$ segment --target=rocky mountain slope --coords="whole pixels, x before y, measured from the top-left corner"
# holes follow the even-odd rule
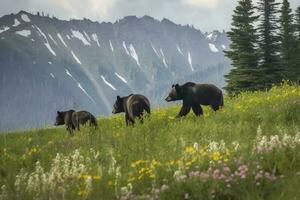
[[[66,21],[39,15],[35,15],[22,11],[16,14],[7,15],[0,18],[0,111],[0,130],[41,126],[45,124],[52,124],[57,110],[64,110],[72,108],[89,110],[96,115],[106,115],[110,113],[112,105],[117,95],[126,95],[132,93],[141,93],[148,96],[153,106],[164,105],[164,98],[173,83],[182,83],[186,81],[211,82],[221,87],[225,85],[223,75],[229,71],[230,65],[223,52],[229,45],[229,41],[224,32],[215,31],[211,33],[204,33],[190,26],[178,25],[166,19],[160,21],[148,16],[140,18],[133,16],[126,17],[114,23],[100,23],[91,21],[87,19]]]

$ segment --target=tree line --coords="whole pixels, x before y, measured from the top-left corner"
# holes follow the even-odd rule
[[[288,0],[283,0],[279,2],[276,0],[259,0],[255,6],[253,0],[239,0],[232,16],[231,30],[227,33],[231,41],[230,49],[224,53],[230,59],[233,67],[229,74],[225,76],[227,84],[224,89],[230,94],[235,94],[244,91],[252,91],[266,89],[270,88],[274,84],[278,84],[285,80],[299,83],[300,79],[300,5],[294,12],[291,8]]]

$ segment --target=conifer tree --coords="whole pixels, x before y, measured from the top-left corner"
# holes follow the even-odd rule
[[[280,13],[280,59],[280,63],[283,69],[283,74],[284,74],[283,78],[294,82],[296,81],[297,75],[295,72],[297,67],[297,58],[296,54],[298,45],[296,40],[295,31],[295,27],[293,23],[293,16],[291,8],[288,0],[283,0],[283,2]]]
[[[279,54],[280,46],[279,48],[278,23],[278,9],[279,3],[275,0],[258,0],[258,11],[260,15],[258,29],[259,38],[260,58],[260,62],[259,67],[262,73],[258,79],[260,85],[264,88],[270,88],[273,83],[280,83],[284,77],[283,74],[283,70],[280,64]]]
[[[258,57],[256,48],[255,44],[257,43],[257,35],[255,34],[256,30],[254,27],[254,23],[257,18],[254,13],[255,13],[254,7],[251,0],[239,0],[238,5],[235,9],[232,18],[232,26],[231,30],[227,34],[231,40],[230,49],[231,50],[225,51],[225,55],[231,60],[233,68],[228,75],[225,76],[227,80],[227,85],[225,88],[229,94],[238,93],[242,91],[248,90],[252,91],[257,89],[257,83],[256,85],[257,76],[259,72],[257,67],[258,63]]]
[[[296,83],[297,81],[299,85],[300,83],[300,6],[299,6],[296,11],[295,18],[296,19],[295,22],[296,35],[297,45],[297,49],[295,54],[296,62],[296,71],[295,69]]]

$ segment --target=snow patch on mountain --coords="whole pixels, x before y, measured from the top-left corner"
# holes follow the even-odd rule
[[[91,46],[91,45],[85,38],[83,34],[79,31],[73,30],[71,28],[72,36],[73,37],[74,37],[80,40],[80,42],[81,40],[83,44],[87,46]]]
[[[123,45],[123,49],[124,48],[127,55],[130,55],[125,42],[124,40],[122,44]]]
[[[73,51],[71,51],[71,53],[76,62],[81,65],[82,64],[78,57],[75,55]]]
[[[214,35],[212,31],[210,34],[208,34],[206,38],[210,40],[212,40],[212,39]]]
[[[34,25],[34,26],[37,30],[39,36],[42,37],[46,40],[47,40],[47,37],[46,36],[42,31],[37,25]]]
[[[29,17],[27,16],[29,15],[23,14],[22,13],[21,18],[24,22],[30,22],[31,21]]]
[[[57,33],[57,35],[58,37],[65,47],[67,47],[67,45],[63,39],[60,33]]]
[[[109,40],[111,51],[114,52],[114,48],[112,44],[111,40]]]
[[[219,51],[214,44],[210,43],[209,42],[209,47],[211,51],[215,53],[219,52]]]
[[[101,75],[101,77],[104,83],[114,90],[116,91],[116,88],[110,83],[106,80],[104,76]]]
[[[91,36],[93,40],[97,43],[98,47],[102,46],[100,45],[98,37],[96,33],[93,33]]]
[[[126,79],[117,73],[115,71],[115,75],[122,81],[127,84],[127,83]]]
[[[88,93],[82,86],[78,81],[77,85],[85,94],[93,103],[97,103],[95,101]]]
[[[168,68],[168,66],[166,62],[165,56],[163,51],[161,47],[160,50],[160,52],[162,56],[162,60],[165,67]]]
[[[193,65],[192,64],[192,60],[190,52],[188,52],[188,60],[191,70],[194,71]]]
[[[68,40],[71,40],[70,36],[67,34],[66,36]]]
[[[57,45],[57,43],[53,38],[51,34],[48,34],[49,38],[53,41],[53,43]]]
[[[18,19],[15,18],[14,20],[14,24],[11,26],[16,27],[21,24]]]
[[[55,56],[56,56],[56,54],[52,48],[51,47],[49,43],[48,44],[48,40],[47,43],[44,43],[45,45],[51,53]]]
[[[226,46],[225,45],[221,45],[222,48],[225,49],[226,49]]]
[[[156,49],[152,43],[151,42],[151,46],[154,52],[159,59],[160,57]]]
[[[0,28],[0,33],[4,32],[10,29],[9,27],[5,26]]]
[[[176,45],[177,51],[182,55],[183,55],[183,51],[182,53],[181,49],[177,43]]]
[[[29,37],[31,35],[31,31],[29,30],[22,30],[20,31],[16,31],[15,33],[24,37]]]
[[[94,99],[89,95],[85,89],[84,89],[79,81],[76,80],[78,79],[75,79],[72,75],[68,70],[69,69],[65,69],[67,75],[71,77],[74,81],[75,82],[77,83],[78,88],[80,88],[89,99],[94,103],[96,103]]]
[[[134,47],[131,43],[129,46],[129,51],[131,56],[136,62],[138,66],[140,66],[139,59]]]
[[[35,27],[38,31],[38,32],[40,35],[41,36],[45,39],[44,45],[46,46],[50,53],[52,53],[55,57],[56,55],[55,51],[51,48],[51,47],[46,36],[42,31],[36,24]]]
[[[78,81],[75,79],[74,78],[70,72],[69,73],[68,69],[65,69],[66,74],[72,78],[72,79]]]
[[[55,77],[53,73],[50,73],[50,75],[54,80]]]
[[[91,40],[88,34],[84,31],[83,31],[85,36],[90,43],[91,41]]]
[[[47,64],[52,65],[52,62],[50,61],[47,62],[49,63]]]

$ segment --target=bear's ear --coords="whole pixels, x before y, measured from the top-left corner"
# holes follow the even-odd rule
[[[122,98],[119,96],[117,96],[117,100],[120,100]]]
[[[172,88],[176,87],[174,86],[176,85],[172,84]]]
[[[177,84],[175,85],[175,89],[178,93],[180,91],[180,87],[179,84]]]
[[[59,111],[57,111],[57,114],[60,115],[62,113]]]

